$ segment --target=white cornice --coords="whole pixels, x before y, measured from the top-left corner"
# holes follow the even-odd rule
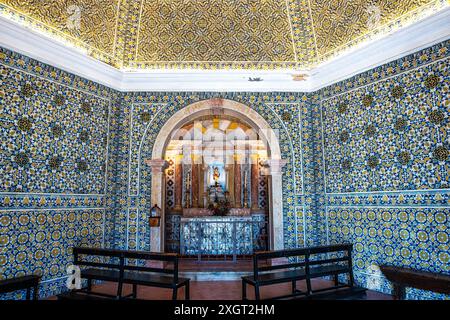
[[[417,23],[399,30],[379,40],[375,41],[349,53],[333,60],[322,64],[311,71],[311,91],[315,91],[332,84],[369,70],[426,48],[450,38],[450,8],[447,8]]]
[[[22,26],[5,18],[0,17],[0,46],[4,47],[69,72],[120,91],[243,91],[262,92],[266,91],[283,92],[312,92],[334,83],[422,49],[450,38],[450,7],[445,9],[412,25],[399,30],[379,40],[374,41],[346,54],[320,65],[309,72],[289,70],[260,71],[256,70],[219,70],[215,71],[187,70],[121,71],[86,55],[85,53]],[[292,81],[292,74],[309,73],[309,78],[305,81]],[[247,80],[251,77],[264,79],[260,82],[251,82]]]
[[[101,62],[74,48],[61,43],[51,38],[27,28],[0,16],[0,46],[30,57],[39,61],[112,88],[117,90],[121,89],[124,73],[113,67]]]

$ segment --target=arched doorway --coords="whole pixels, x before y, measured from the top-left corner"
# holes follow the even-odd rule
[[[269,234],[269,249],[279,249],[284,247],[283,234],[283,201],[281,169],[285,162],[281,158],[281,153],[277,133],[271,128],[264,118],[251,108],[243,104],[234,101],[222,99],[210,99],[191,104],[175,113],[164,125],[159,132],[153,146],[151,159],[147,159],[146,163],[152,167],[151,202],[163,209],[162,222],[159,228],[152,228],[150,240],[150,251],[164,251],[165,238],[164,233],[166,203],[165,182],[165,170],[168,164],[166,160],[168,148],[172,148],[170,143],[178,139],[173,139],[183,127],[200,119],[208,119],[212,121],[219,118],[225,121],[236,120],[242,124],[241,128],[247,128],[252,132],[256,133],[259,141],[263,142],[265,155],[264,164],[267,176],[268,205],[267,203]],[[179,199],[176,205],[180,206]],[[245,205],[241,198],[241,204]]]

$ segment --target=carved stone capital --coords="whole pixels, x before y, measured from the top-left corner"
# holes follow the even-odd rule
[[[162,173],[168,166],[168,162],[166,160],[160,159],[148,159],[144,161],[146,162],[145,163],[150,166],[152,170],[152,174]]]
[[[262,162],[263,166],[266,167],[267,171],[269,175],[281,175],[282,173],[282,168],[286,165],[287,161],[288,160],[282,159],[269,159]]]

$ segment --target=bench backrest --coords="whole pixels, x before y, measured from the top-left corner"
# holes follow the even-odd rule
[[[141,251],[120,250],[114,249],[93,248],[81,247],[73,247],[74,261],[74,265],[80,265],[101,268],[116,269],[120,271],[119,273],[122,277],[124,271],[134,271],[159,273],[173,276],[173,281],[178,282],[178,255],[173,253],[161,253]],[[129,260],[160,262],[160,266],[156,265],[148,266],[129,263]],[[92,257],[97,256],[109,258],[109,262],[102,262],[83,259],[80,256]],[[166,264],[172,264],[172,268],[168,268]]]
[[[345,262],[350,269],[352,268],[351,253],[353,246],[352,244],[337,244],[335,245],[319,246],[270,251],[258,251],[253,254],[253,263],[254,279],[258,279],[259,273],[275,270],[286,269],[305,268],[307,274],[310,267],[316,265],[322,265]],[[267,260],[277,259],[280,258],[287,258],[286,262],[274,265],[267,265]],[[332,257],[327,256],[331,253]]]

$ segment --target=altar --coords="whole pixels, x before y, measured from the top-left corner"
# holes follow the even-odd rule
[[[258,214],[246,216],[226,216],[182,217],[180,220],[180,254],[188,256],[197,256],[200,261],[203,255],[231,255],[235,261],[237,256],[246,255],[251,255],[254,251],[266,249],[264,238],[265,219],[264,215]]]

